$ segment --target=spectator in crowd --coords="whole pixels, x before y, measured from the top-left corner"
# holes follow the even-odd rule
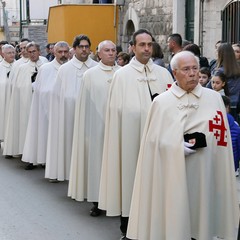
[[[212,75],[211,81],[212,89],[218,92],[223,96],[229,96],[227,81],[227,77],[226,76],[221,70],[219,71],[215,70],[214,75]]]
[[[153,48],[152,59],[154,63],[160,66],[165,67],[165,64],[163,59],[164,55],[161,47],[160,44],[156,43],[158,42],[153,42]]]
[[[172,55],[172,57],[177,53],[181,51],[182,51],[182,39],[181,35],[177,33],[172,33],[174,34],[171,34],[168,38],[167,42],[168,48]]]
[[[69,53],[69,59],[70,61],[73,57],[75,53],[75,52],[74,48],[70,48]]]
[[[219,46],[223,43],[222,42],[220,39],[219,41],[217,41],[215,45],[215,49],[216,59],[211,60],[209,66],[211,74],[212,72],[213,74],[214,70],[217,66],[218,51]]]
[[[182,48],[183,48],[189,44],[193,43],[192,42],[185,39],[183,39],[182,42]]]
[[[123,52],[122,46],[121,45],[117,45],[116,48],[116,52],[117,50],[116,54],[117,52],[116,56],[121,52]]]
[[[52,43],[48,43],[46,46],[46,51],[47,53],[46,58],[47,58],[49,62],[53,60],[54,58],[54,44]]]
[[[227,82],[229,93],[230,100],[231,104],[231,113],[235,119],[235,120],[239,122],[239,115],[238,117],[239,111],[237,107],[238,107],[240,103],[240,69],[238,64],[236,58],[234,51],[230,43],[222,43],[218,48],[218,56],[216,66],[217,69],[221,70],[225,74],[227,78]]]
[[[237,61],[240,68],[240,43],[236,44],[234,44],[232,45],[236,58]]]
[[[209,68],[209,64],[207,58],[205,57],[200,56],[201,52],[200,54],[200,49],[198,45],[194,44],[193,45],[192,43],[187,45],[182,49],[184,50],[192,52],[193,54],[199,58],[200,68],[205,67]]]
[[[169,36],[167,42],[169,52],[170,50],[171,56],[172,57],[177,53],[181,51],[182,51],[182,39],[181,35],[177,33],[174,33]],[[173,78],[174,80],[174,77],[172,71],[170,63],[168,66],[168,70],[171,74]]]
[[[134,55],[133,46],[133,42],[131,39],[128,43],[128,54],[130,55],[130,59],[134,57],[135,53]]]
[[[238,124],[236,122],[231,114],[229,113],[230,109],[230,101],[229,97],[225,96],[222,96],[223,100],[224,103],[226,108],[228,121],[230,129],[232,144],[234,160],[235,172],[235,176],[238,177],[239,175],[239,170],[240,152],[240,128]]]
[[[207,87],[206,86],[211,78],[211,74],[209,68],[205,67],[201,67],[203,68],[200,68],[199,73],[199,82],[203,87]]]
[[[124,52],[120,52],[119,54],[118,52],[117,59],[117,64],[120,66],[124,66],[129,63],[130,59],[130,55],[129,54]]]

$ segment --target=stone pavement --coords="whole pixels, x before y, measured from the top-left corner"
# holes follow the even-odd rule
[[[106,217],[105,214],[96,218],[89,216],[89,211],[92,206],[92,203],[82,202],[84,203],[77,202],[67,197],[67,182],[53,183],[49,183],[44,177],[44,169],[40,167],[30,171],[23,170],[26,165],[19,158],[5,159],[0,153],[0,240],[99,240],[118,240],[120,235],[119,224],[119,217]],[[240,204],[240,177],[236,178],[238,191],[239,202]]]
[[[44,177],[44,169],[40,167],[30,171],[23,170],[26,165],[17,158],[9,159],[5,159],[1,154],[0,159],[0,240],[99,240],[118,240],[120,237],[119,222],[119,217],[106,217],[105,214],[95,218],[89,216],[89,211],[92,206],[92,203],[82,202],[84,203],[77,202],[67,197],[67,182],[53,183],[49,183]]]

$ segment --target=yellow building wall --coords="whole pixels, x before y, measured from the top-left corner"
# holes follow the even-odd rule
[[[61,5],[50,7],[49,12],[47,34],[48,32],[48,42],[65,41],[72,45],[74,37],[80,34],[85,34],[90,38],[92,45],[90,50],[94,51],[99,43],[104,40],[110,40],[116,43],[117,41],[118,14],[118,7],[114,5],[110,4],[106,4],[102,5],[98,4],[93,4],[89,5]]]
[[[0,41],[5,40],[5,36],[4,33],[3,28],[0,28]]]

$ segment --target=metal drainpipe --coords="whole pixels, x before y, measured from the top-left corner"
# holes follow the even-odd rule
[[[203,25],[203,18],[204,14],[203,16],[204,4],[204,0],[200,0],[200,23],[199,32],[200,30],[199,35],[199,39],[201,54],[203,53],[203,32],[204,34]]]
[[[20,11],[20,22],[19,35],[20,41],[22,38],[22,0],[20,0],[20,7],[19,5],[20,9],[19,7]]]

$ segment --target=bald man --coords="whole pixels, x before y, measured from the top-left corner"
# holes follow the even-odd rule
[[[98,54],[101,59],[97,66],[90,69],[84,73],[82,90],[77,99],[75,111],[75,119],[74,128],[73,147],[68,194],[68,196],[78,201],[84,201],[85,197],[89,202],[94,202],[94,206],[90,212],[91,216],[98,216],[101,212],[98,208],[99,185],[100,181],[102,157],[105,123],[106,106],[109,89],[113,75],[120,67],[116,65],[115,61],[116,57],[116,46],[112,41],[107,40],[102,42],[98,46]]]

